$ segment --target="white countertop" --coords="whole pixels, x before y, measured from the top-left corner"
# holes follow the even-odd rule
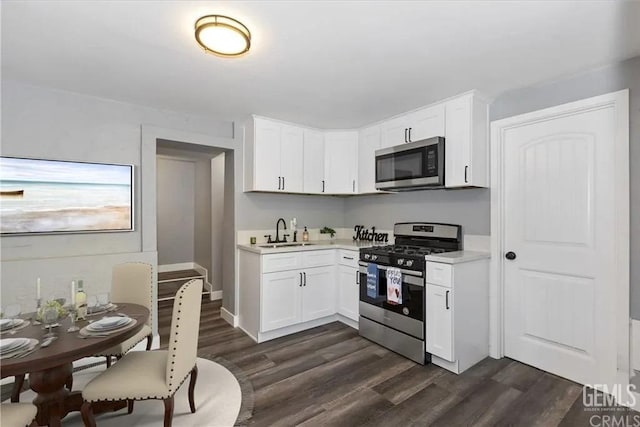
[[[266,254],[315,250],[337,249],[354,250],[358,250],[364,247],[370,247],[376,245],[385,245],[389,243],[380,243],[365,241],[354,241],[350,239],[336,239],[334,240],[324,240],[304,242],[297,242],[300,243],[304,243],[304,246],[287,246],[267,247],[260,247],[268,244],[264,243],[254,244],[256,245],[246,244],[238,244],[237,246],[239,249],[259,254]]]
[[[491,258],[489,252],[472,251],[462,251],[458,251],[429,255],[426,256],[426,261],[430,261],[451,264],[455,264],[468,262]]]

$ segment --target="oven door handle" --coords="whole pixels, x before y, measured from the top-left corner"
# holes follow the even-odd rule
[[[403,274],[421,278],[423,277],[423,273],[419,271],[408,270],[404,269],[400,269],[401,273]],[[367,273],[366,269],[369,263],[359,262],[360,266],[365,268],[363,271],[361,268],[361,272]],[[377,265],[378,270],[386,270],[390,267],[382,265]]]

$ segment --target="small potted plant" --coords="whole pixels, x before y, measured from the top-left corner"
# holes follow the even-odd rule
[[[336,232],[334,229],[324,226],[320,231],[321,234],[329,234],[331,239],[332,241],[334,237],[336,233]]]

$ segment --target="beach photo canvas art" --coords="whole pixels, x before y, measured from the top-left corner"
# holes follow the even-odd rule
[[[4,235],[38,233],[116,231],[133,231],[133,165],[123,165],[0,157],[0,233]]]

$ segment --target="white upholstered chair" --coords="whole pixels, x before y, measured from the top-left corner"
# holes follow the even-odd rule
[[[4,403],[0,405],[0,425],[3,427],[23,427],[31,425],[37,413],[37,407],[30,403]]]
[[[111,299],[118,303],[129,303],[138,304],[146,307],[152,313],[152,294],[153,278],[152,267],[150,264],[138,262],[130,262],[128,263],[120,264],[113,267],[112,274]],[[111,366],[112,357],[119,359],[128,351],[144,339],[147,339],[146,349],[150,350],[153,338],[152,329],[152,314],[149,315],[147,323],[137,334],[121,343],[97,354],[94,356],[102,356],[106,357],[107,368]]]
[[[189,399],[191,413],[195,412],[194,390],[197,378],[197,368],[196,364],[203,283],[202,279],[194,279],[183,285],[178,291],[174,302],[168,350],[143,351],[127,353],[116,363],[89,382],[82,391],[84,402],[81,409],[84,426],[96,426],[91,405],[99,406],[100,401],[128,401],[129,414],[133,409],[133,401],[138,400],[158,399],[164,401],[164,427],[171,427],[174,407],[174,394],[190,374]]]

